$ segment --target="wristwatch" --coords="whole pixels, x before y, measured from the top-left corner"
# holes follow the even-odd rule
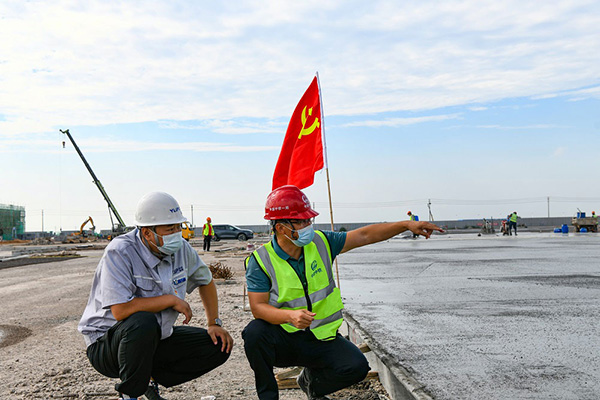
[[[221,319],[219,318],[215,318],[214,322],[215,323],[211,325],[216,325],[220,327],[222,327],[223,324]]]

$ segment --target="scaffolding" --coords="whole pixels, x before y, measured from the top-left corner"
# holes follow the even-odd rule
[[[25,231],[25,208],[21,206],[9,205],[0,204],[0,239],[5,240],[12,240],[24,237],[23,236]]]

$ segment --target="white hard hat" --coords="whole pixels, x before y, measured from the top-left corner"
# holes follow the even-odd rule
[[[136,208],[135,219],[136,225],[141,227],[146,226],[167,225],[185,222],[188,220],[183,215],[178,203],[172,196],[164,192],[151,192],[140,199]]]

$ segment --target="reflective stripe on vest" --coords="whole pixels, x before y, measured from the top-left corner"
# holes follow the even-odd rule
[[[336,333],[342,322],[342,313],[343,305],[339,290],[335,285],[331,262],[331,255],[328,243],[323,233],[316,231],[313,241],[303,248],[305,264],[305,269],[308,286],[308,295],[315,318],[309,327],[318,340],[330,340],[336,337]],[[286,309],[308,309],[306,295],[300,279],[288,262],[280,258],[275,252],[273,246],[270,242],[253,252],[258,263],[271,280],[272,285],[269,296],[269,304],[277,308]],[[299,329],[287,323],[281,325],[288,333],[297,332]]]

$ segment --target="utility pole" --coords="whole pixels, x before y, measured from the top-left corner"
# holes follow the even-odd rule
[[[42,227],[41,232],[42,230],[42,234],[43,236],[44,228],[44,210],[42,209],[41,211],[42,225],[41,225]]]
[[[194,226],[194,218],[193,207],[193,203],[191,206],[191,219],[192,229]]]
[[[547,200],[547,208],[548,218],[550,218],[550,198],[548,195]]]
[[[429,211],[429,222],[433,222],[434,220],[431,210],[431,201],[432,200],[428,199],[428,204],[427,204]]]

